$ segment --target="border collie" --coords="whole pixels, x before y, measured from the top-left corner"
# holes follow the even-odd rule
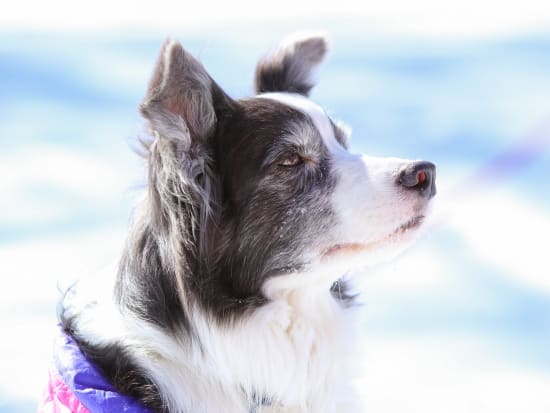
[[[435,167],[431,162],[369,157],[348,151],[349,130],[309,98],[315,70],[327,53],[327,41],[323,36],[313,35],[290,39],[258,63],[255,78],[255,96],[236,100],[228,96],[199,62],[176,41],[165,41],[141,109],[152,136],[144,142],[149,184],[135,214],[118,268],[110,281],[96,279],[71,286],[61,301],[59,316],[63,329],[120,392],[133,396],[154,412],[203,413],[292,412],[356,412],[348,367],[353,363],[352,316],[355,298],[347,276],[352,270],[377,263],[408,245],[423,222],[435,190]]]

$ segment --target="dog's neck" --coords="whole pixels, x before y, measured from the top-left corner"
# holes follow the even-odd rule
[[[152,372],[157,383],[168,383],[162,392],[171,396],[173,404],[188,403],[189,392],[199,405],[209,399],[211,404],[205,411],[243,412],[258,402],[259,398],[268,399],[272,406],[307,406],[309,411],[331,411],[330,406],[337,404],[339,382],[345,368],[341,357],[351,353],[345,346],[351,344],[349,326],[349,315],[327,290],[324,295],[311,296],[311,292],[294,290],[279,294],[263,306],[236,322],[230,327],[213,322],[208,315],[197,308],[191,324],[196,338],[164,336],[155,343],[165,342],[165,347],[155,345],[144,353],[156,355],[150,362],[160,363],[164,368],[155,368]],[[217,383],[218,393],[212,398],[212,382]],[[193,373],[185,377],[181,375],[182,369]],[[147,331],[144,337],[150,338],[151,331]],[[173,381],[184,380],[174,387]]]

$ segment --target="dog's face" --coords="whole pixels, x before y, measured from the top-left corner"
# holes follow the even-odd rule
[[[174,179],[183,179],[175,188],[198,193],[200,214],[194,225],[200,260],[213,261],[204,267],[218,275],[202,275],[223,286],[224,294],[245,297],[265,288],[266,281],[274,280],[287,286],[313,282],[329,285],[354,266],[372,263],[388,251],[403,247],[423,221],[431,198],[435,195],[435,167],[430,163],[388,158],[376,158],[351,153],[348,149],[349,131],[308,98],[312,72],[326,54],[326,40],[315,36],[288,42],[258,64],[256,74],[256,96],[235,101],[228,97],[208,75],[202,66],[176,43],[166,43],[141,111],[149,121],[158,141],[165,140],[168,144],[156,143],[156,148],[169,148],[171,154],[158,153],[149,168],[162,172],[151,179],[162,204],[163,185],[158,184],[167,167],[179,169]]]

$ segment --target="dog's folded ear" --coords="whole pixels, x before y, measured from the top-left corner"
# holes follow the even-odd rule
[[[301,35],[284,40],[276,50],[259,61],[256,68],[255,81],[255,93],[278,92],[285,92],[296,93],[308,96],[315,83],[313,78],[315,70],[324,58],[328,50],[328,40],[322,35]]]
[[[203,142],[209,137],[215,128],[216,120],[215,99],[220,97],[228,99],[210,77],[200,62],[184,49],[178,42],[167,40],[163,46],[145,98],[140,107],[141,113],[150,123],[151,129],[163,137],[171,139],[189,136],[191,140]]]

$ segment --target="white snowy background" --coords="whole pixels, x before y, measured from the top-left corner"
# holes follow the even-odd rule
[[[92,273],[118,257],[134,201],[143,186],[144,165],[130,149],[144,128],[137,111],[162,40],[170,34],[201,59],[215,79],[234,97],[250,95],[255,60],[287,34],[302,29],[323,29],[332,36],[332,53],[321,71],[313,98],[353,127],[352,149],[374,155],[429,159],[438,165],[438,200],[431,231],[407,254],[389,265],[363,275],[365,288],[364,355],[361,360],[366,413],[460,413],[550,412],[550,7],[546,1],[529,0],[513,3],[464,1],[459,3],[397,0],[357,4],[348,0],[329,5],[284,0],[274,3],[234,1],[221,3],[98,1],[89,3],[62,1],[46,2],[21,1],[1,7],[0,34],[0,413],[33,413],[49,367],[58,284]]]

